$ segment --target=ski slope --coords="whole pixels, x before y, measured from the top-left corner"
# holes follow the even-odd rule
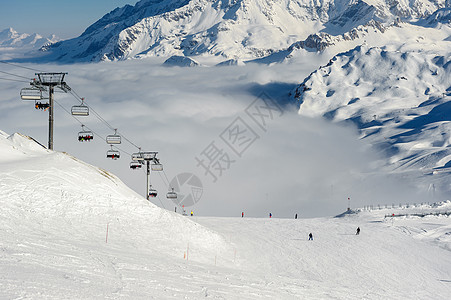
[[[23,135],[0,132],[0,295],[0,299],[291,299],[448,299],[451,292],[451,219],[444,214],[451,211],[451,202],[444,202],[434,206],[425,204],[417,207],[359,211],[341,218],[296,219],[258,218],[233,218],[187,217],[156,207],[125,186],[116,176],[64,153],[49,151]],[[409,213],[443,213],[424,217],[402,216]],[[314,241],[307,241],[308,232],[313,232]],[[358,225],[361,229],[361,235],[354,235]],[[395,217],[384,218],[394,213]]]

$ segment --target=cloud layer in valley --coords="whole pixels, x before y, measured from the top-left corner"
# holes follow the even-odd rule
[[[270,212],[277,217],[291,217],[296,213],[302,217],[333,215],[344,211],[348,204],[347,198],[351,196],[351,207],[370,205],[413,202],[416,196],[407,179],[403,182],[380,173],[381,157],[359,139],[355,129],[341,127],[319,119],[311,119],[297,115],[297,103],[290,103],[288,93],[322,61],[311,61],[311,65],[298,65],[207,67],[194,68],[162,67],[160,59],[84,65],[30,65],[37,70],[69,72],[65,80],[99,115],[135,145],[146,151],[158,151],[166,173],[152,173],[152,184],[159,192],[159,197],[151,201],[172,211],[175,205],[166,199],[167,181],[184,172],[196,174],[203,183],[202,199],[192,208],[198,215],[237,216],[244,210],[248,216],[265,216]],[[55,119],[55,150],[67,152],[89,163],[99,166],[116,174],[128,185],[139,193],[145,195],[146,178],[144,170],[133,171],[129,168],[130,154],[139,150],[125,140],[119,147],[122,157],[116,161],[106,159],[107,144],[98,137],[114,133],[105,124],[101,123],[92,110],[89,117],[74,119],[66,111],[78,102],[71,94],[57,93]],[[34,109],[33,102],[20,101],[19,92],[27,83],[0,81],[2,96],[0,103],[3,115],[0,121],[0,129],[11,134],[17,132],[29,135],[46,145],[48,114]],[[261,99],[278,102],[281,111],[275,105],[270,117],[267,110],[264,127],[252,111]],[[221,169],[212,167],[210,174],[199,162],[215,149],[220,152]],[[77,133],[82,130],[81,123],[96,133],[93,141],[81,143],[77,141]],[[8,64],[8,72],[31,78],[35,72]],[[233,136],[233,130],[247,128],[247,135]]]

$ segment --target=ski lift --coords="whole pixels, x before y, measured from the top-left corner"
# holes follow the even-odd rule
[[[158,193],[157,192],[154,188],[153,190],[151,185],[149,191],[149,197],[156,197]]]
[[[172,188],[172,190],[168,192],[166,196],[168,200],[176,200],[177,198],[177,194],[174,190],[174,188]]]
[[[110,159],[116,160],[116,159],[120,158],[120,152],[116,150],[113,150],[113,146],[111,146],[111,150],[108,150],[107,153],[107,158],[112,158]]]
[[[132,161],[130,164],[130,168],[134,170],[139,169],[143,166],[142,165],[140,162],[136,161]]]
[[[35,108],[38,109],[46,111],[48,108],[49,110],[50,105],[49,103],[45,103],[37,102],[35,100]]]
[[[88,106],[84,105],[84,98],[81,98],[82,103],[80,105],[76,105],[72,106],[71,110],[71,114],[77,116],[88,116],[89,114],[89,110]]]
[[[151,164],[151,170],[154,171],[163,171],[163,165],[158,162],[155,162],[155,159],[153,164]]]
[[[117,129],[115,129],[115,133],[112,135],[108,135],[106,138],[107,145],[108,144],[121,144],[121,136],[117,134]]]
[[[133,162],[134,161],[143,161],[144,159],[142,152],[137,152],[139,153],[133,153],[131,158]]]
[[[93,139],[93,135],[92,131],[88,130],[84,130],[84,125],[82,125],[82,132],[81,130],[78,134],[78,141],[82,142],[87,141],[91,141]]]
[[[22,88],[20,92],[21,99],[24,100],[39,100],[43,99],[42,94],[42,90],[38,88],[34,87],[30,88]]]

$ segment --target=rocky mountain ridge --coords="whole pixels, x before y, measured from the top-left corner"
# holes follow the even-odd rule
[[[166,0],[162,1],[142,0],[134,6],[128,5],[114,10],[86,29],[82,36],[47,46],[42,49],[48,53],[48,60],[71,61],[124,60],[130,58],[142,58],[152,56],[163,56],[182,55],[186,56],[205,55],[221,56],[227,59],[252,59],[264,57],[278,51],[289,48],[293,43],[306,39],[310,34],[321,34],[340,35],[368,22],[390,23],[397,18],[410,21],[429,16],[435,11],[447,5],[444,0],[414,0],[407,3],[395,0],[324,0],[313,2],[302,0]]]

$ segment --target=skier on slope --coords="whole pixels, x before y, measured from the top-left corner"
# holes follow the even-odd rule
[[[359,235],[360,231],[360,230],[359,226],[356,231],[356,235]]]
[[[312,240],[313,242],[313,234],[311,233],[309,233],[309,240]]]

